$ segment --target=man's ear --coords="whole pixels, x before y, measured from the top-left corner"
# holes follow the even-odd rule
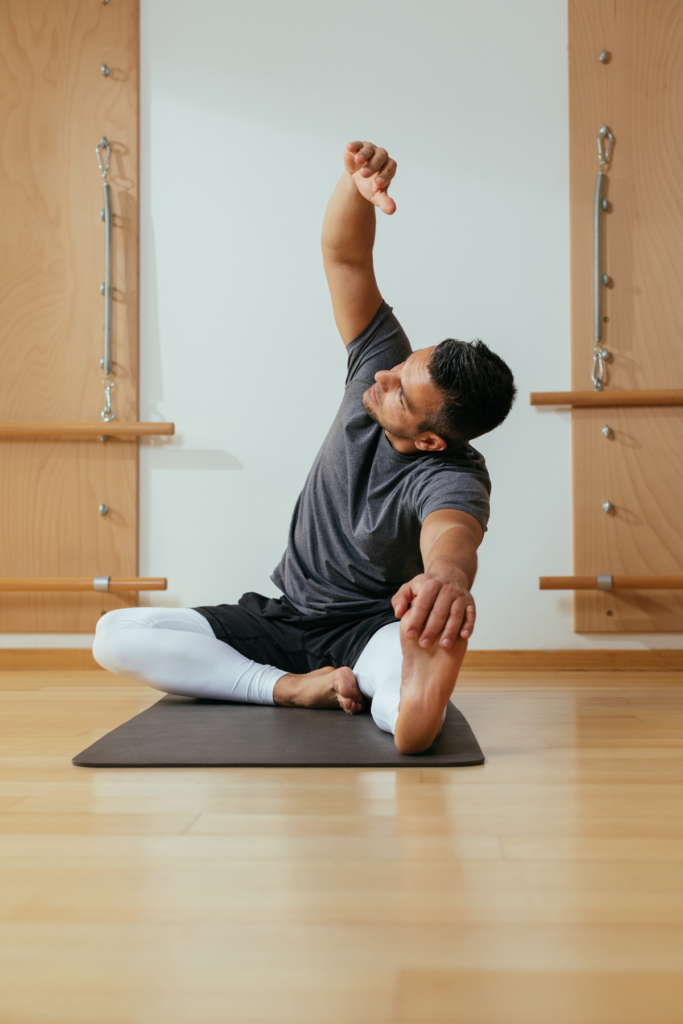
[[[415,439],[414,444],[419,450],[429,452],[434,452],[446,450],[447,446],[446,442],[438,435],[429,431],[421,434]]]

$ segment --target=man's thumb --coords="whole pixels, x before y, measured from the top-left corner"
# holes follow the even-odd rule
[[[396,204],[392,197],[390,197],[386,191],[380,191],[375,198],[375,203],[386,215],[392,215],[396,210]]]

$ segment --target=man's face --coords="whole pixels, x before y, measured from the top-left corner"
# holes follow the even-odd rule
[[[430,377],[428,366],[434,346],[413,352],[406,361],[389,370],[376,372],[374,385],[366,390],[363,396],[363,405],[367,414],[394,438],[412,441],[418,450],[435,450],[445,448],[445,443],[432,432],[419,432],[419,426],[431,412],[436,410],[442,405],[442,396]]]

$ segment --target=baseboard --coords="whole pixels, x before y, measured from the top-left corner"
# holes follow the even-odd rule
[[[571,671],[683,671],[683,650],[594,650],[468,650],[464,663],[464,669],[475,670],[502,671],[506,670]]]
[[[35,670],[63,670],[67,671],[80,670],[95,670],[99,668],[89,648],[0,648],[0,671]]]
[[[533,671],[683,671],[683,650],[479,650],[468,650],[464,664],[464,670],[503,671],[510,670]],[[93,670],[99,668],[89,648],[0,648],[0,671],[33,670]]]

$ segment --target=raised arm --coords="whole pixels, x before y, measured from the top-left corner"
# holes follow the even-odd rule
[[[458,637],[469,639],[473,632],[476,614],[475,603],[470,591],[477,569],[477,549],[483,537],[482,527],[474,517],[465,512],[457,510],[441,510],[432,513],[425,518],[422,528],[420,542],[425,572],[403,585],[391,600],[397,617],[405,617],[404,627],[407,638],[419,641],[420,646],[429,647],[439,637],[440,646],[449,649]]]
[[[372,254],[375,234],[375,205],[388,215],[395,213],[396,203],[386,192],[396,172],[396,163],[385,150],[366,142],[355,141],[347,144],[344,154],[345,170],[328,204],[323,227],[322,246],[324,265],[331,296],[336,324],[345,345],[355,338],[369,323],[381,304],[382,298],[375,279]]]

